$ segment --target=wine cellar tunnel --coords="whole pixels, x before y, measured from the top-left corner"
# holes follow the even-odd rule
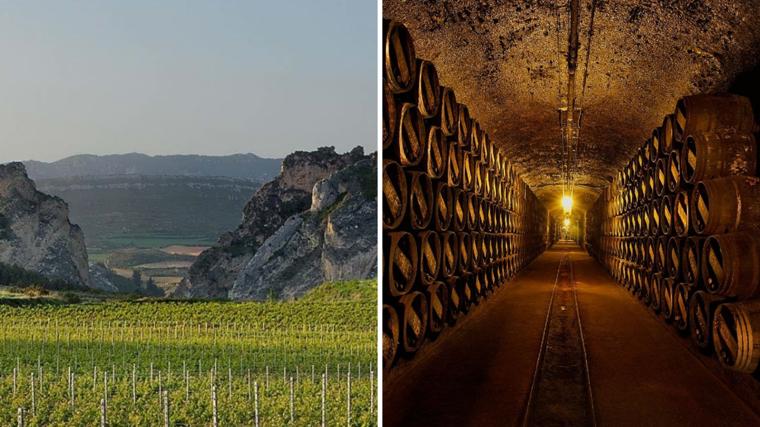
[[[760,189],[757,142],[760,117],[760,2],[699,0],[650,2],[585,0],[554,2],[388,0],[383,3],[383,412],[386,426],[580,425],[760,425]]]

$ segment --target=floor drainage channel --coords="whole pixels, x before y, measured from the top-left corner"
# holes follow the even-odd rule
[[[523,421],[523,426],[550,426],[554,425],[571,426],[596,426],[589,378],[587,358],[576,294],[571,261],[567,255],[561,259],[547,314],[538,360]]]

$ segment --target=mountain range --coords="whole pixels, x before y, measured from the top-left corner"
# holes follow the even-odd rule
[[[236,154],[223,156],[179,155],[152,156],[139,153],[129,153],[99,156],[87,154],[76,155],[52,162],[43,162],[32,160],[24,161],[28,176],[34,180],[80,176],[137,175],[214,176],[253,180],[260,182],[266,182],[277,176],[280,170],[282,159],[263,158],[253,154]]]

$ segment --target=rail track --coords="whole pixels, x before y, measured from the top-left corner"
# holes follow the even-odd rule
[[[559,263],[555,280],[547,310],[539,352],[522,423],[523,427],[542,425],[563,425],[596,426],[596,420],[590,379],[588,359],[576,291],[572,262],[569,255],[564,255]]]

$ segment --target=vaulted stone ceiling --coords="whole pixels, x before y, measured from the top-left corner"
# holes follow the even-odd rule
[[[756,67],[760,53],[760,1],[626,1],[580,0],[580,12],[577,92],[584,111],[574,177],[577,207],[585,209],[668,113],[672,112],[678,98],[689,94],[725,91],[738,74]],[[563,164],[559,117],[559,79],[567,86],[568,14],[567,2],[533,1],[479,1],[385,0],[383,15],[406,25],[414,39],[417,56],[434,62],[442,84],[454,88],[458,101],[468,105],[472,114],[511,158],[517,170],[549,209],[557,208],[561,193]],[[593,9],[593,32],[589,43],[589,25]],[[587,68],[587,80],[583,91],[583,75]]]

